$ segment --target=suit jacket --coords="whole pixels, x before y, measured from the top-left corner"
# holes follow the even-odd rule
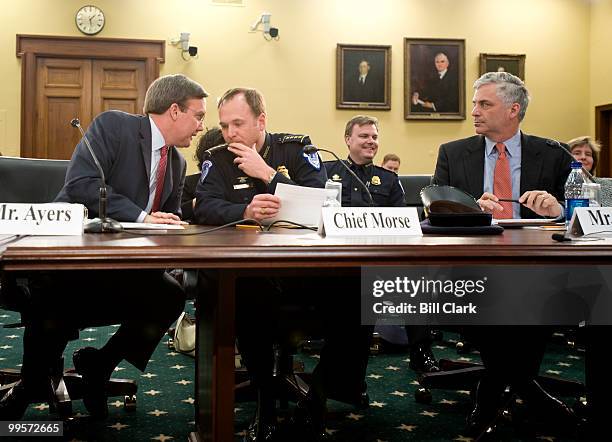
[[[107,190],[107,215],[115,220],[131,222],[135,221],[148,204],[151,161],[151,128],[148,116],[134,115],[119,111],[108,111],[97,116],[88,129],[86,135],[100,163],[105,175]],[[100,178],[98,170],[83,140],[81,140],[74,151],[66,176],[65,185],[56,198],[58,202],[82,203],[87,207],[91,217],[98,216]],[[186,161],[174,146],[168,150],[168,159],[163,191],[160,206],[161,211],[181,215],[181,197],[186,169]]]
[[[365,77],[364,85],[359,80],[359,75],[351,76],[345,87],[345,91],[344,100],[351,102],[377,102],[384,103],[384,80],[377,78],[370,74]]]
[[[555,141],[521,133],[521,168],[520,193],[531,190],[544,190],[555,196],[559,202],[564,201],[564,185],[570,170],[571,156]],[[447,143],[440,146],[435,172],[432,183],[440,185],[451,185],[469,193],[477,199],[483,194],[485,138],[480,135]],[[540,217],[530,210],[521,206],[521,218]]]
[[[183,191],[181,199],[182,200],[181,207],[182,214],[183,220],[189,221],[194,219],[193,200],[195,198],[195,194],[196,188],[201,176],[201,173],[195,173],[185,177]]]

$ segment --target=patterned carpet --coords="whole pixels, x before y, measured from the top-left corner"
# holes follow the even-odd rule
[[[357,411],[346,404],[330,402],[330,415],[327,427],[332,441],[375,442],[470,440],[462,436],[465,418],[471,407],[469,391],[433,391],[433,402],[427,406],[414,401],[414,392],[418,387],[414,374],[408,367],[408,359],[405,353],[373,355],[368,368],[368,389],[371,403],[369,409]],[[81,400],[72,405],[77,418],[70,426],[70,437],[66,440],[135,441],[156,441],[186,440],[189,432],[193,430],[194,394],[194,361],[191,357],[170,351],[165,340],[158,347],[144,374],[126,363],[121,363],[114,376],[137,379],[139,388],[136,411],[124,411],[122,398],[109,398],[110,415],[107,421],[97,423],[88,421]],[[552,342],[549,347],[541,372],[583,381],[583,354],[579,351],[572,351],[567,346]],[[0,329],[0,366],[18,368],[20,363],[23,329]],[[76,348],[88,345],[101,346],[115,329],[112,327],[83,330],[79,341],[71,342],[66,353],[69,357]],[[238,440],[252,417],[254,403],[236,403],[235,426]],[[520,438],[508,423],[501,431],[502,440],[559,440],[548,434],[539,434]],[[54,420],[46,404],[33,404],[27,411],[25,420]],[[435,344],[434,351],[438,357],[458,358],[451,335],[444,340]],[[19,318],[16,313],[0,311],[0,323],[16,322]],[[309,369],[317,362],[317,355],[302,355],[298,356]],[[479,360],[476,353],[466,356],[463,360]],[[565,398],[572,405],[574,398]]]

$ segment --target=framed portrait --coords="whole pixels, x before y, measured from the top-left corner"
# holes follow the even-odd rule
[[[391,85],[391,46],[379,45],[359,45],[337,44],[336,81],[336,108],[341,109],[350,109],[387,110],[391,109],[390,89]]]
[[[526,54],[494,54],[480,53],[480,76],[487,72],[505,71],[517,76],[522,80],[525,81],[525,64]]]
[[[420,39],[405,38],[404,53],[404,109],[405,119],[436,120],[465,120],[465,39]]]

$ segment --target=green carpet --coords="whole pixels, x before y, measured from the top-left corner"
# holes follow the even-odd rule
[[[433,391],[433,401],[429,406],[416,403],[413,395],[418,386],[414,374],[408,367],[408,356],[403,354],[379,354],[370,358],[367,381],[371,404],[369,409],[357,411],[347,405],[336,402],[329,403],[330,415],[327,426],[332,441],[361,441],[376,442],[469,440],[462,435],[465,418],[471,407],[469,391]],[[72,407],[77,418],[71,425],[71,440],[184,441],[194,426],[194,362],[193,358],[170,351],[165,338],[155,352],[144,374],[126,363],[121,363],[114,376],[135,379],[138,383],[137,411],[129,412],[124,409],[122,398],[109,398],[110,417],[103,423],[90,422],[81,401],[76,401]],[[560,344],[551,343],[541,371],[583,381],[583,354]],[[18,369],[21,359],[22,329],[0,329],[0,366]],[[84,346],[101,346],[115,329],[114,326],[83,330],[78,341],[70,342],[66,355],[70,365],[70,356],[75,349]],[[238,440],[252,417],[254,403],[236,403],[235,426]],[[434,351],[438,357],[458,359],[451,336],[435,344]],[[25,420],[54,420],[46,404],[33,404],[27,411]],[[501,436],[506,440],[559,440],[548,434],[540,434],[527,438],[519,438],[510,424],[502,429]],[[18,313],[0,311],[0,323],[18,322]],[[317,362],[317,355],[299,355],[309,369]],[[478,354],[469,354],[465,360],[478,360]],[[574,399],[567,398],[571,406]]]

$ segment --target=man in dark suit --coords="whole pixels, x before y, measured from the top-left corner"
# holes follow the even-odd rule
[[[184,294],[176,281],[162,271],[123,271],[50,272],[30,275],[28,287],[12,287],[27,291],[32,304],[26,323],[21,381],[0,400],[0,420],[15,420],[21,418],[28,404],[37,391],[49,390],[48,379],[68,340],[77,337],[79,328],[107,324],[122,324],[116,332],[100,350],[89,347],[78,350],[73,356],[74,366],[85,382],[84,404],[93,417],[105,417],[107,413],[105,386],[115,367],[124,359],[143,371],[151,355],[170,324],[178,317],[184,306]],[[93,121],[86,134],[105,174],[108,199],[108,215],[118,221],[176,224],[180,223],[180,206],[186,163],[176,147],[188,147],[193,136],[202,129],[207,94],[199,84],[182,75],[169,75],[158,79],[150,85],[145,98],[144,116],[115,111],[103,112]],[[82,139],[74,151],[66,178],[66,182],[55,201],[85,204],[90,215],[98,215],[99,173]]]
[[[459,88],[458,78],[456,69],[451,69],[450,62],[447,55],[442,52],[435,55],[434,60],[435,71],[430,79],[428,80],[424,91],[414,91],[412,99],[412,110],[415,112],[436,112],[440,113],[449,112],[459,112],[459,98],[458,94]]]
[[[480,207],[497,218],[544,217],[563,217],[563,206],[558,202],[564,198],[564,184],[569,172],[571,159],[557,142],[522,133],[519,128],[529,102],[528,92],[521,80],[508,72],[486,73],[474,83],[473,114],[476,136],[444,144],[440,147],[433,183],[455,186],[477,197]],[[544,391],[535,381],[544,351],[549,330],[545,327],[511,327],[474,328],[474,338],[480,347],[482,359],[487,369],[478,387],[475,407],[468,419],[469,430],[476,434],[484,431],[495,420],[504,388],[508,385],[533,409],[542,413],[552,413],[545,418],[555,417],[564,422],[573,419],[573,415],[567,407]],[[520,203],[502,202],[499,198],[516,200]]]
[[[369,103],[373,102],[380,103],[384,102],[384,82],[381,77],[370,73],[371,69],[370,63],[366,60],[361,60],[358,66],[358,72],[350,72],[347,78],[347,82],[345,89],[344,101],[355,102],[362,102]]]

